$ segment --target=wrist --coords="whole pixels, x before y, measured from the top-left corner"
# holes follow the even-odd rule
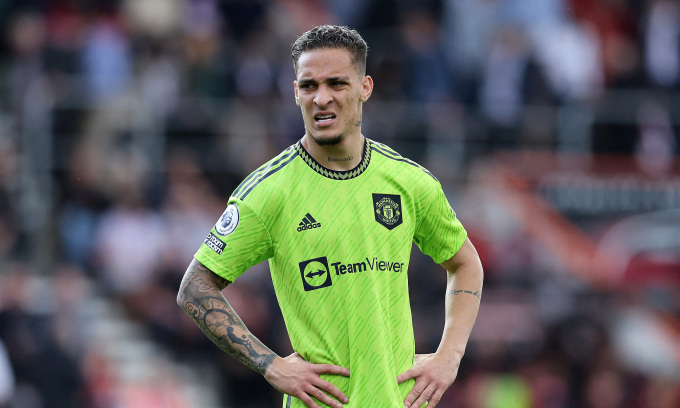
[[[460,362],[465,352],[465,347],[455,347],[445,348],[440,346],[435,354],[446,361],[455,362]]]
[[[282,358],[275,354],[269,365],[265,368],[262,374],[267,381],[271,383],[274,378],[276,378],[278,370],[278,365],[282,362]]]

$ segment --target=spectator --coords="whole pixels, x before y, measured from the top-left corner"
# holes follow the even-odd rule
[[[14,382],[14,378],[7,351],[1,339],[0,340],[0,407],[4,408],[9,406],[9,404],[13,396],[15,386]]]
[[[88,26],[88,35],[82,50],[84,73],[90,93],[91,100],[97,104],[106,103],[122,93],[131,84],[132,66],[130,46],[128,37],[123,33],[116,23],[111,19],[100,17]]]
[[[103,213],[97,229],[94,248],[97,258],[97,266],[101,274],[102,284],[114,294],[122,296],[134,296],[139,288],[143,288],[151,282],[159,264],[158,261],[163,252],[165,225],[161,216],[150,208],[146,191],[149,174],[146,162],[142,155],[120,153],[113,162],[112,173],[115,200],[112,206]]]
[[[665,88],[675,87],[680,82],[680,5],[677,1],[667,0],[650,1],[650,7],[644,21],[643,30],[644,52],[644,63],[647,74],[652,83]]]

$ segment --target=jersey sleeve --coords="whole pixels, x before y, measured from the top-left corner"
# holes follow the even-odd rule
[[[245,203],[232,197],[229,202],[227,207],[194,256],[197,260],[209,269],[223,278],[232,282],[250,267],[272,257],[273,253],[272,239],[266,226],[253,210]]]
[[[460,249],[467,237],[467,233],[449,203],[439,183],[437,181],[434,193],[430,195],[431,201],[419,218],[417,223],[414,237],[414,241],[423,253],[429,256],[437,263],[441,263],[451,258]]]

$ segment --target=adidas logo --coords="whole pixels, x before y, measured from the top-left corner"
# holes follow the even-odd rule
[[[300,223],[297,229],[298,232],[315,228],[317,228],[321,227],[321,224],[316,221],[309,213],[307,213]]]

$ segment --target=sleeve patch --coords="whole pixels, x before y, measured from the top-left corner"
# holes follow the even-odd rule
[[[239,223],[239,213],[238,206],[234,203],[228,205],[224,212],[218,221],[215,225],[215,230],[219,235],[224,236],[228,235],[234,232],[237,227]]]
[[[206,245],[219,255],[222,255],[223,251],[226,246],[226,243],[224,242],[211,232],[210,232],[206,238],[204,242]]]

